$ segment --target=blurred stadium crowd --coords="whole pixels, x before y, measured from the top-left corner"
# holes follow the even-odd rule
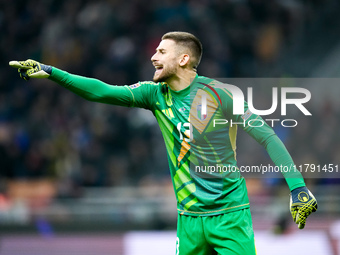
[[[12,1],[0,0],[0,78],[0,192],[6,190],[5,180],[52,178],[57,184],[57,195],[61,197],[78,196],[81,187],[97,187],[161,183],[169,178],[165,149],[157,124],[151,115],[140,109],[131,109],[88,102],[63,88],[46,80],[32,80],[28,82],[20,80],[15,70],[8,67],[8,61],[31,58],[60,68],[76,74],[97,78],[110,84],[124,85],[151,79],[154,71],[150,59],[163,34],[168,31],[179,30],[192,32],[201,39],[204,47],[203,59],[198,71],[201,75],[213,77],[252,77],[309,76],[312,69],[292,69],[288,58],[293,58],[296,52],[306,52],[311,38],[326,38],[326,27],[337,24],[338,1],[314,1],[218,0],[199,0],[185,1],[177,0],[155,1],[130,0],[126,1],[112,0],[71,0],[48,0]],[[330,101],[325,101],[313,117],[327,121],[329,125],[320,126],[312,121],[305,123],[302,128],[290,131],[289,136],[284,139],[293,157],[296,162],[313,162],[317,164],[335,163],[340,153],[340,136],[332,137],[340,123],[339,112]],[[249,163],[260,164],[255,156]],[[311,58],[312,52],[303,57]]]

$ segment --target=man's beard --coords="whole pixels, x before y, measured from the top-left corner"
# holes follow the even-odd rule
[[[153,78],[153,81],[156,82],[164,82],[168,80],[170,78],[175,75],[177,71],[175,66],[170,66],[166,68],[165,69],[163,65],[163,70],[162,70],[160,75],[156,75],[156,72]]]

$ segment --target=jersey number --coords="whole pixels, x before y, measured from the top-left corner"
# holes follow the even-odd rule
[[[183,139],[187,142],[191,142],[192,140],[192,133],[193,131],[191,123],[187,122],[185,123],[179,122],[177,125],[177,129],[179,133],[180,137],[180,140],[184,140]],[[183,132],[182,134],[181,130],[183,126],[186,130],[184,132],[184,136],[185,134],[186,138],[183,138]]]

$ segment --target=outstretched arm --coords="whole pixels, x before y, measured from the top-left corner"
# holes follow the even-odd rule
[[[50,76],[47,78],[68,89],[73,92],[90,101],[98,102],[117,105],[126,106],[130,107],[133,103],[133,98],[132,94],[130,90],[127,86],[118,86],[110,85],[101,81],[97,79],[85,77],[68,73],[59,69],[52,67],[52,71]]]
[[[53,81],[86,99],[91,101],[130,107],[135,107],[150,108],[150,88],[149,84],[143,87],[141,86],[136,89],[132,90],[135,86],[120,86],[110,85],[97,79],[89,78],[77,75],[71,74],[67,72],[51,66],[45,65],[33,60],[28,60],[24,61],[12,61],[8,64],[14,68],[18,68],[19,76],[25,80],[29,80],[31,78],[47,78]]]

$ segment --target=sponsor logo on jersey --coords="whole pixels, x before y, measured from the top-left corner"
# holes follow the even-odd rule
[[[129,86],[131,89],[134,89],[142,85],[139,83],[137,83]]]

